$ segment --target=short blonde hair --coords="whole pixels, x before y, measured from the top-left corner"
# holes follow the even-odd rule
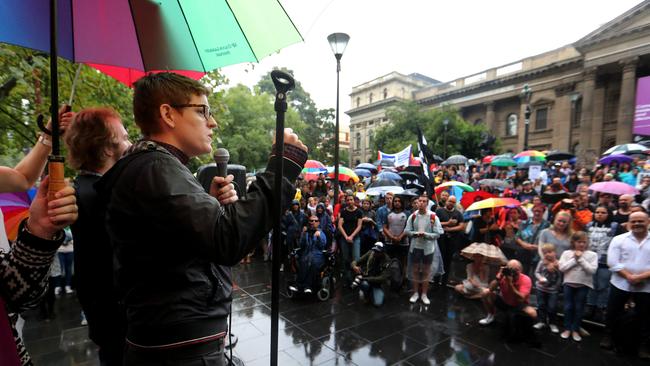
[[[545,243],[541,245],[541,249],[542,253],[551,252],[555,252],[556,248],[554,244],[550,243]]]

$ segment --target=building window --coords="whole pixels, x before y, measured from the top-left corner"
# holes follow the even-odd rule
[[[535,130],[543,130],[547,128],[547,122],[548,108],[540,108],[536,110],[535,117]]]
[[[373,93],[370,93],[369,96],[369,103],[372,103],[373,101]]]
[[[508,115],[506,122],[506,136],[514,136],[517,134],[518,122],[518,118],[516,114],[512,113],[512,114]]]
[[[481,124],[482,122],[483,124],[483,120],[480,118],[477,119],[472,123],[476,126]]]
[[[357,150],[360,149],[361,149],[361,133],[359,132],[357,132],[355,136],[356,136],[356,145],[355,145]]]
[[[368,132],[368,146],[370,149],[373,145],[374,141],[374,130],[373,132],[372,130]]]
[[[383,91],[383,99],[386,99],[388,94],[387,88],[384,88]]]
[[[582,98],[577,99],[573,104],[573,116],[572,127],[575,128],[579,128],[580,126],[582,115]]]
[[[360,105],[360,97],[357,97],[356,100],[356,107],[359,107]]]

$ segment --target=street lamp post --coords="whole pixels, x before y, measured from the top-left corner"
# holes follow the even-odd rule
[[[444,151],[443,149],[444,155],[443,153],[445,160],[447,157],[447,130],[449,122],[448,118],[443,121],[444,131]]]
[[[339,201],[339,167],[340,163],[339,158],[339,76],[341,68],[340,63],[341,58],[350,38],[346,33],[334,33],[327,37],[328,41],[335,56],[337,64],[336,89],[336,101],[335,124],[335,141],[334,164],[334,205]]]
[[[522,90],[521,95],[522,99],[526,102],[526,107],[524,117],[525,117],[524,121],[525,125],[524,138],[524,144],[523,151],[528,150],[528,139],[530,119],[531,114],[530,101],[532,94],[532,90],[528,84],[525,84]]]

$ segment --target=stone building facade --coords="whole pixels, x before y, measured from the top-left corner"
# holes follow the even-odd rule
[[[572,44],[515,62],[451,81],[422,87],[413,86],[411,98],[415,100],[425,109],[450,104],[458,108],[464,119],[471,123],[484,123],[495,137],[500,139],[503,150],[517,152],[524,150],[526,106],[530,108],[528,148],[539,150],[554,149],[573,152],[589,163],[611,146],[633,141],[632,133],[637,78],[650,75],[650,1],[644,1]],[[351,156],[366,157],[363,144],[355,155],[355,135],[360,132],[362,143],[367,134],[369,121],[384,118],[383,106],[375,105],[372,113],[359,113],[359,106],[350,110]],[[363,87],[370,82],[354,88],[351,97],[363,102],[363,93],[369,94],[371,88]],[[528,100],[523,96],[522,90],[527,83],[532,92]]]

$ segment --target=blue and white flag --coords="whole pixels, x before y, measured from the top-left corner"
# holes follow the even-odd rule
[[[411,156],[412,144],[407,147],[399,152],[395,154],[389,154],[379,151],[378,152],[378,160],[391,161],[393,162],[395,167],[408,166]]]

